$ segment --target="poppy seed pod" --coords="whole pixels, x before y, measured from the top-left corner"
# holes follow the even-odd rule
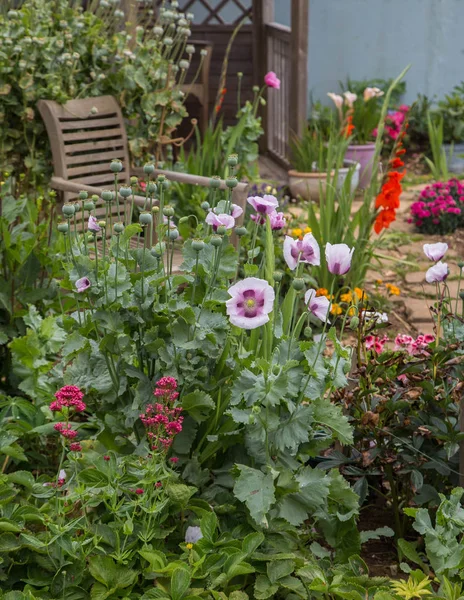
[[[159,258],[163,255],[165,248],[165,244],[163,243],[157,243],[156,245],[151,248],[151,252],[152,256]]]
[[[62,222],[63,223],[58,223],[57,227],[58,231],[65,234],[68,232],[69,228],[69,227],[68,223]]]
[[[92,212],[95,208],[95,205],[93,201],[91,200],[90,200],[84,203],[84,209],[90,212],[91,210]]]
[[[168,217],[172,217],[174,216],[175,212],[172,206],[171,206],[168,205],[163,208],[163,214]]]
[[[170,186],[170,181],[165,179],[162,183],[162,185],[164,190],[168,190]]]
[[[168,234],[169,239],[173,241],[177,239],[179,236],[179,232],[178,230],[174,228],[175,229],[171,229]]]
[[[214,189],[218,189],[219,188],[221,184],[220,179],[218,176],[215,176],[211,177],[209,182],[209,186]]]
[[[99,227],[103,229],[106,228],[106,221],[102,220],[98,222]]]
[[[211,244],[215,247],[220,247],[222,244],[222,238],[218,235],[213,235],[211,238]]]
[[[199,252],[204,248],[205,244],[203,240],[199,239],[194,239],[192,242],[192,248],[197,252]]]
[[[88,197],[88,193],[85,191],[80,191],[78,197],[81,200],[86,200]]]
[[[292,286],[296,291],[300,291],[304,289],[305,285],[304,280],[301,278],[295,278],[292,282]]]
[[[228,156],[227,163],[228,165],[233,167],[237,165],[238,163],[238,157],[236,154],[232,154]]]
[[[273,277],[274,281],[279,282],[281,282],[283,278],[283,273],[280,271],[276,271],[275,273],[274,271]]]
[[[113,173],[117,173],[122,171],[123,170],[123,166],[122,162],[118,159],[113,159],[110,164],[110,168]]]
[[[147,185],[146,190],[147,188],[148,193],[152,194],[156,193],[157,189],[157,185],[154,182],[150,181]]]
[[[91,199],[95,204],[98,203],[99,198],[98,195],[95,194],[91,196]]]
[[[247,234],[248,232],[246,228],[247,227],[239,227],[235,229],[235,233],[240,237],[241,237]]]
[[[165,175],[161,174],[157,177],[158,182],[162,183],[164,182],[166,178]]]
[[[139,221],[141,225],[148,225],[152,223],[152,215],[148,212],[142,212],[139,217]]]
[[[64,216],[68,218],[71,218],[75,213],[75,207],[74,205],[70,203],[67,203],[63,205],[62,211]]]
[[[136,185],[138,182],[138,177],[134,176],[131,176],[130,179],[130,184],[132,185]]]
[[[117,234],[119,234],[123,232],[124,230],[124,224],[119,222],[114,224],[114,232]]]
[[[132,189],[129,187],[121,186],[119,190],[120,195],[124,198],[125,198],[129,197],[132,193]]]
[[[307,325],[304,329],[304,336],[307,338],[311,338],[312,336],[312,328],[308,326]]]
[[[110,190],[103,190],[101,194],[101,196],[104,201],[109,202],[113,201],[114,197],[114,195],[112,191]]]
[[[228,177],[226,181],[226,186],[231,189],[235,188],[238,184],[238,182],[236,178],[234,177]]]
[[[143,172],[148,175],[152,174],[154,172],[155,168],[153,164],[149,163],[146,163],[143,168]]]
[[[220,235],[222,236],[226,234],[227,230],[227,228],[223,225],[219,225],[216,230],[218,235]]]
[[[155,214],[159,213],[160,208],[158,208],[160,207],[156,205],[154,206],[153,206],[151,210],[153,211],[151,212]]]
[[[186,46],[186,53],[190,55],[194,54],[195,50],[195,47],[192,45],[190,44]]]
[[[204,211],[208,211],[210,209],[210,205],[209,202],[205,201],[201,203],[201,207]]]
[[[190,65],[189,61],[185,60],[181,60],[180,62],[179,60],[179,67],[184,70],[188,70],[188,69]]]

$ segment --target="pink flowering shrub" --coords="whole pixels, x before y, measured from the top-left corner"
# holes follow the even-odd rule
[[[456,228],[462,224],[462,208],[464,200],[464,186],[458,179],[451,179],[447,182],[438,182],[426,187],[420,194],[419,199],[411,205],[411,216],[407,221],[413,223],[421,232],[433,234],[447,234],[456,230]]]
[[[144,413],[139,416],[147,431],[147,436],[152,450],[157,451],[167,452],[172,445],[175,435],[182,431],[183,418],[180,414],[182,411],[182,407],[175,407],[174,403],[180,395],[177,391],[177,380],[171,377],[163,377],[157,382],[154,394],[158,401],[156,403],[147,405]]]
[[[397,111],[392,111],[386,116],[385,121],[385,127],[384,131],[385,141],[387,143],[393,144],[398,137],[401,131],[406,115],[411,107],[407,105],[400,105]],[[373,130],[373,134],[376,138],[377,134],[377,128]]]

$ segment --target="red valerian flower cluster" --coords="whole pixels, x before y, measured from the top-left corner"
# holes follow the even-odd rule
[[[54,425],[54,429],[60,433],[61,435],[67,439],[74,439],[77,435],[77,431],[72,429],[71,425],[66,423],[59,422]]]
[[[61,412],[64,407],[73,408],[75,412],[82,412],[86,409],[86,405],[82,400],[84,395],[80,388],[76,386],[69,385],[63,387],[55,393],[56,400],[51,402],[50,409],[55,412]]]
[[[177,380],[171,377],[163,377],[157,382],[154,395],[159,401],[147,406],[144,413],[139,416],[147,431],[147,434],[152,450],[159,450],[166,451],[171,447],[175,435],[181,432],[183,419],[180,415],[183,409],[172,405],[179,396],[179,392],[177,392]]]

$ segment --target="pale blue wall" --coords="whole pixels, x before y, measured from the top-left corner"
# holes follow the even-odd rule
[[[315,100],[325,99],[328,91],[339,91],[338,82],[347,78],[358,79],[395,77],[410,62],[412,67],[406,77],[407,88],[404,100],[410,103],[420,92],[429,96],[442,96],[464,79],[464,0],[310,0],[308,77],[309,89]],[[275,0],[276,21],[290,25],[290,0]]]

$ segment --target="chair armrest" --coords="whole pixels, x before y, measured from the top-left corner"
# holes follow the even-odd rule
[[[50,184],[52,188],[61,191],[75,193],[77,194],[81,191],[85,191],[92,195],[94,194],[100,197],[103,189],[78,182],[74,181],[66,180],[63,178],[54,176],[51,180]],[[136,195],[134,198],[134,203],[138,206],[143,206],[146,200],[145,197]]]

